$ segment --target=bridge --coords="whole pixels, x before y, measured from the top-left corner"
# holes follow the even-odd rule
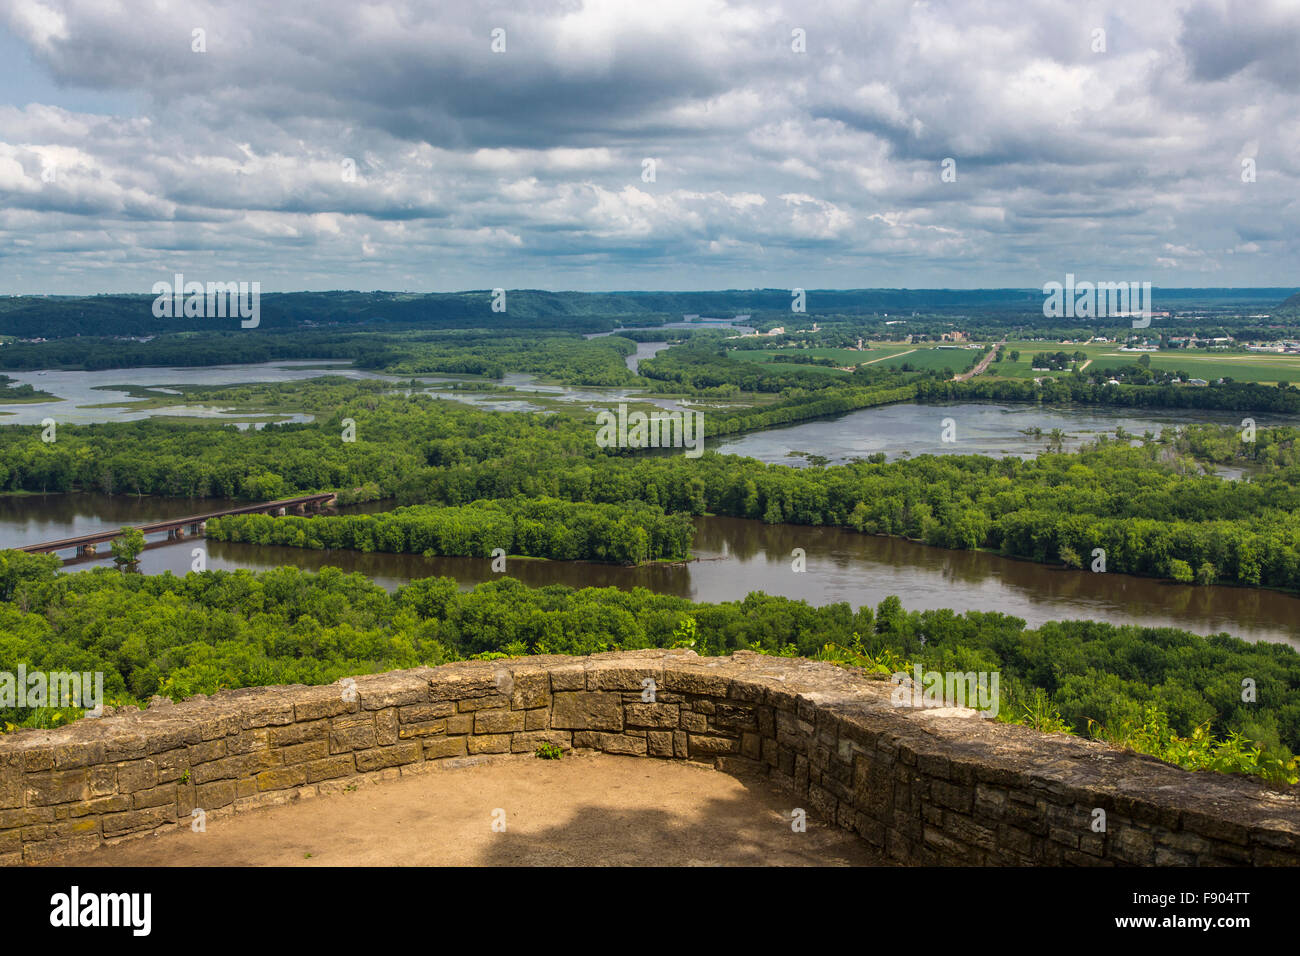
[[[232,508],[196,515],[165,520],[135,527],[145,535],[166,532],[169,539],[183,539],[187,533],[197,536],[204,533],[207,520],[232,515],[262,513],[281,516],[292,510],[300,515],[335,504],[335,493],[320,493]],[[98,544],[109,542],[121,536],[121,527],[69,538],[23,546],[15,549],[23,552],[52,554],[62,550],[75,549],[77,557],[93,555]]]

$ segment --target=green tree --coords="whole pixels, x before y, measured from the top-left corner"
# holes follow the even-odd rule
[[[145,538],[142,532],[138,529],[130,527],[122,527],[120,536],[112,540],[110,547],[115,565],[121,570],[134,569],[138,563],[139,554],[143,551],[145,544]]]

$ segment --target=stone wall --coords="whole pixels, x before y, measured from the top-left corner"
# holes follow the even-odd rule
[[[791,791],[813,818],[850,830],[893,859],[924,864],[1207,865],[1295,865],[1300,863],[1300,809],[1295,788],[1275,792],[1246,779],[1186,771],[1095,743],[984,720],[960,712],[893,707],[888,683],[872,681],[829,664],[744,653],[710,659],[677,650],[466,662],[352,679],[337,684],[244,689],[0,738],[0,863],[40,862],[133,836],[190,824],[196,807],[210,818],[389,778],[465,763],[485,754],[532,753],[542,743],[648,757],[704,760],[726,769],[760,770]],[[1106,813],[1105,832],[1092,830],[1098,808]],[[654,702],[642,699],[653,680]]]

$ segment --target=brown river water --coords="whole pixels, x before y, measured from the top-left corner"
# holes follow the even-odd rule
[[[1064,570],[979,552],[955,551],[834,528],[765,524],[739,518],[699,517],[693,562],[633,567],[509,558],[505,573],[530,585],[641,587],[706,603],[739,599],[756,590],[820,605],[845,601],[857,608],[897,594],[906,608],[998,611],[1021,617],[1032,627],[1055,619],[1094,619],[1113,623],[1177,627],[1204,634],[1225,632],[1247,640],[1283,642],[1300,649],[1300,597],[1271,591],[1220,586],[1198,587],[1113,573]],[[207,568],[258,570],[287,565],[313,570],[330,565],[361,573],[390,589],[417,577],[452,576],[465,588],[494,578],[490,560],[334,551],[330,552],[190,539],[150,546],[140,560],[144,573],[189,572],[194,547],[205,548]],[[0,498],[0,548],[51,540],[111,527],[217,510],[228,503],[216,499],[180,500],[78,494]],[[68,570],[112,564],[107,556],[70,564]],[[794,572],[792,552],[799,547],[806,552],[806,571]],[[386,511],[392,503],[377,503],[347,510]]]

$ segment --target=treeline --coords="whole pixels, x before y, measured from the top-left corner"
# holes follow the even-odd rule
[[[723,412],[712,411],[705,415],[705,431],[708,436],[722,436],[790,424],[800,421],[845,413],[871,407],[911,400],[916,396],[916,385],[904,385],[895,387],[841,389],[788,398],[776,404]]]
[[[207,535],[216,540],[309,548],[490,558],[498,548],[507,554],[561,560],[583,560],[631,564],[660,559],[686,559],[695,532],[688,514],[666,514],[662,508],[641,502],[594,504],[546,498],[518,498],[494,501],[477,501],[465,506],[411,506],[376,515],[277,517],[258,514],[225,516],[207,523]]]
[[[639,374],[677,388],[689,390],[713,388],[724,385],[733,385],[745,391],[772,393],[794,388],[810,391],[833,389],[847,384],[848,373],[830,374],[792,366],[775,367],[775,363],[748,362],[728,356],[722,339],[716,334],[697,333],[685,344],[676,346],[640,363]]]
[[[1300,389],[1284,384],[1277,387],[1235,382],[1202,386],[1168,385],[1109,385],[1102,382],[1091,382],[1082,376],[1067,376],[1036,384],[1030,380],[977,377],[963,382],[924,380],[917,384],[917,399],[923,401],[983,400],[1017,402],[1073,403],[1125,407],[1237,410],[1291,414],[1300,412]]]
[[[588,339],[569,333],[535,333],[527,336],[464,334],[441,337],[428,336],[394,343],[392,352],[384,361],[385,370],[398,375],[442,374],[476,374],[500,379],[507,372],[527,372],[577,385],[610,386],[634,383],[637,377],[626,367],[625,358],[636,351],[636,345],[623,337],[611,336]]]
[[[352,361],[360,368],[404,374],[478,375],[499,379],[509,372],[530,372],[578,385],[620,385],[636,381],[624,360],[636,347],[622,336],[587,340],[575,333],[537,330],[526,335],[494,334],[481,329],[473,332],[390,331],[381,336],[373,332],[328,330],[296,331],[269,331],[257,333],[204,331],[163,335],[145,342],[119,338],[64,338],[38,343],[17,342],[0,349],[0,368],[23,370],[50,368],[88,370],[157,366],[188,367],[310,359]]]
[[[260,296],[260,323],[256,330],[240,330],[238,318],[156,318],[151,311],[155,297],[150,294],[124,295],[0,297],[0,334],[46,338],[101,335],[106,327],[121,335],[153,335],[184,331],[236,331],[251,336],[263,331],[323,326],[382,326],[386,328],[565,330],[579,332],[609,331],[619,322],[619,315],[635,320],[635,324],[654,325],[680,318],[677,309],[663,309],[672,302],[630,294],[616,294],[508,290],[505,312],[492,310],[493,290],[484,289],[455,293],[424,294],[352,291],[265,293]],[[254,281],[256,276],[186,275],[188,281]],[[172,281],[171,274],[157,276],[159,281]]]
[[[396,498],[400,504],[465,505],[477,500],[523,497],[607,504],[642,501],[670,512],[719,514],[778,522],[846,527],[960,549],[982,548],[1041,562],[1069,564],[1105,548],[1107,571],[1300,590],[1300,486],[1285,456],[1260,459],[1266,471],[1251,482],[1233,482],[1202,474],[1202,467],[1165,442],[1130,449],[1127,442],[1106,442],[1076,454],[1046,454],[1032,460],[953,455],[800,470],[707,452],[699,459],[597,448],[594,416],[491,413],[422,396],[382,398],[358,388],[359,398],[312,424],[271,426],[259,431],[141,422],[59,428],[57,443],[43,443],[39,427],[0,429],[0,485],[9,490],[58,491],[77,489],[176,496],[216,495],[267,500],[307,491],[369,489],[360,496]],[[778,407],[714,421],[713,428],[772,424],[792,410]],[[859,401],[905,400],[906,393],[864,391]],[[342,417],[355,419],[356,442],[342,441]],[[802,405],[804,415],[845,409]],[[849,389],[829,400],[853,398]]]
[[[13,384],[17,381],[10,376],[0,375],[0,404],[24,402],[36,402],[53,400],[57,397],[52,394],[37,389],[29,383]]]
[[[622,325],[659,325],[692,313],[719,319],[750,313],[749,324],[765,329],[792,323],[790,289],[696,292],[632,292],[596,293],[507,290],[505,312],[492,312],[493,289],[451,293],[422,294],[354,291],[271,293],[261,295],[261,322],[257,331],[322,326],[379,326],[383,328],[512,329],[600,332]],[[960,290],[806,290],[807,317],[824,328],[811,339],[818,345],[849,346],[860,335],[880,332],[885,338],[917,333],[934,340],[958,327],[987,339],[1040,337],[1055,342],[1104,334],[1112,338],[1133,332],[1127,320],[1095,319],[1090,323],[1054,326],[1042,316],[1042,289]],[[152,335],[181,331],[238,330],[238,319],[156,319],[152,314],[153,295],[132,295],[0,297],[0,334],[47,338],[100,335],[108,327],[123,335]],[[1294,289],[1268,289],[1155,289],[1156,308],[1174,310],[1175,315],[1160,322],[1163,334],[1234,334],[1244,338],[1278,339],[1298,336],[1296,307],[1276,308]],[[194,281],[256,280],[256,276],[186,275]],[[1265,309],[1274,313],[1267,327],[1250,316]],[[884,325],[906,314],[905,325]],[[1181,316],[1178,311],[1196,310],[1197,315]]]
[[[1085,353],[1077,351],[1071,354],[1061,351],[1053,353],[1037,353],[1033,356],[1032,365],[1033,369],[1061,370],[1069,368],[1072,363],[1085,361],[1087,357]]]
[[[32,563],[24,567],[0,611],[0,670],[104,671],[106,695],[112,703],[140,702],[157,693],[178,699],[225,688],[281,683],[325,684],[350,675],[439,663],[485,652],[574,654],[690,644],[701,654],[724,654],[739,649],[812,657],[830,646],[862,645],[876,658],[897,657],[934,670],[999,671],[1005,699],[1002,716],[1015,718],[1027,691],[1042,690],[1075,732],[1087,733],[1089,718],[1110,725],[1142,717],[1147,707],[1158,707],[1182,735],[1205,723],[1217,734],[1238,731],[1283,756],[1300,748],[1300,656],[1286,644],[1247,644],[1226,635],[1204,638],[1180,630],[1070,621],[1028,630],[1022,620],[998,613],[908,612],[895,597],[855,610],[844,602],[823,607],[755,592],[740,602],[706,604],[638,590],[529,588],[508,577],[463,592],[452,578],[418,579],[390,594],[362,576],[328,568],[316,575],[293,569],[148,576],[98,569],[65,575]],[[1245,678],[1255,682],[1256,700],[1243,704],[1241,689]],[[30,712],[7,711],[0,719],[21,723]]]
[[[778,352],[772,356],[771,362],[782,364],[805,365],[834,368],[837,364],[834,359],[827,357],[813,357],[806,354]]]
[[[369,334],[331,332],[320,330],[313,332],[224,332],[208,331],[161,335],[148,341],[88,336],[54,339],[41,343],[15,342],[0,349],[0,368],[15,370],[58,369],[97,370],[157,366],[189,367],[270,362],[280,360],[322,359],[351,360],[369,363],[388,352],[388,346]]]
[[[1295,468],[1300,462],[1300,429],[1290,426],[1278,426],[1254,430],[1253,434],[1242,427],[1204,424],[1188,426],[1180,429],[1172,444],[1181,453],[1203,461],[1221,464],[1258,466],[1264,470],[1257,480],[1268,482],[1272,480],[1270,474]],[[1300,482],[1300,470],[1287,474],[1293,482]]]

